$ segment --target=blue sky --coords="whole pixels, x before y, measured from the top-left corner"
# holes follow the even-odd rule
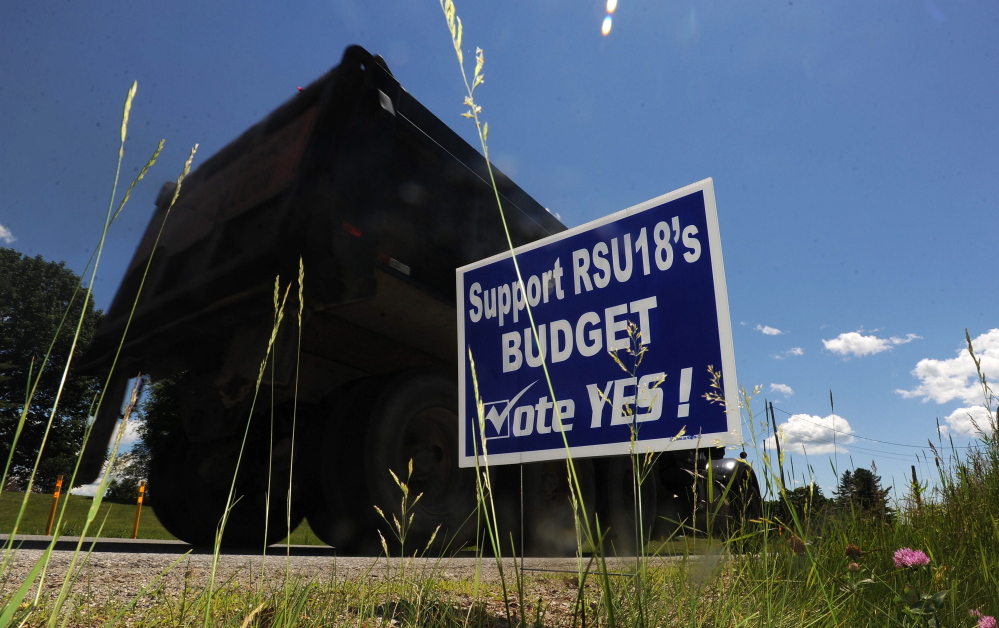
[[[771,400],[783,429],[792,457],[799,480],[811,464],[821,486],[833,486],[830,457],[841,469],[875,463],[887,482],[903,483],[940,422],[959,448],[973,442],[966,410],[981,402],[967,359],[961,357],[967,327],[992,374],[999,369],[999,305],[995,243],[999,189],[999,44],[999,4],[927,0],[875,2],[619,0],[608,36],[600,33],[608,9],[603,1],[461,2],[456,5],[465,25],[466,61],[484,48],[486,82],[476,94],[490,128],[490,151],[499,167],[572,227],[711,176],[718,202],[740,385],[762,387],[753,410]],[[107,307],[151,211],[160,183],[176,177],[192,145],[200,144],[196,165],[338,62],[345,46],[357,43],[382,56],[410,93],[471,142],[475,129],[461,116],[463,91],[447,28],[437,0],[298,2],[211,2],[127,3],[98,1],[5,3],[0,13],[0,244],[83,270],[99,236],[113,175],[121,104],[132,81],[138,81],[124,175],[133,175],[163,137],[167,149],[112,231],[95,287],[98,305]],[[917,463],[921,479],[930,475],[932,465]],[[832,455],[830,426],[840,430]]]

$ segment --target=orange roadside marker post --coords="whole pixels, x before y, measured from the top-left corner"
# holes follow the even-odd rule
[[[63,475],[58,475],[53,496],[53,502],[48,521],[45,535],[51,535],[58,503],[60,498],[62,483],[63,485]]]
[[[138,494],[135,518],[132,535],[132,540],[137,538],[138,529],[146,484],[146,480],[141,480],[138,489]]]

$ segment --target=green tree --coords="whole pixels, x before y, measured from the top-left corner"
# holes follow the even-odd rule
[[[787,492],[785,496],[768,503],[770,510],[771,516],[785,525],[793,527],[796,519],[806,531],[810,530],[814,522],[821,521],[831,500],[826,497],[818,485],[811,484],[806,486],[801,486]]]
[[[85,314],[75,350],[78,355],[90,345],[103,314],[94,308],[92,299],[84,301],[85,292],[79,290],[80,278],[62,263],[47,261],[39,256],[31,258],[9,248],[0,248],[0,465],[6,465],[10,457],[6,488],[26,489],[51,416],[53,420],[37,471],[33,488],[37,490],[51,490],[59,473],[70,477],[82,442],[92,402],[99,390],[100,382],[93,377],[70,376],[61,384],[63,372],[72,351],[74,334],[82,310]],[[11,457],[11,449],[28,396],[37,377],[38,385],[28,407],[24,424]],[[58,394],[58,408],[52,414]]]
[[[841,509],[858,513],[862,517],[884,518],[892,515],[892,510],[889,505],[888,496],[890,489],[884,489],[881,485],[881,477],[876,475],[873,471],[859,467],[853,471],[847,470],[842,474],[836,492],[835,504]]]
[[[185,400],[190,402],[190,383],[194,378],[193,374],[185,372],[175,376],[154,381],[147,381],[143,391],[143,395],[138,407],[139,426],[137,427],[140,438],[132,450],[147,470],[148,461],[166,440],[168,435],[173,431],[181,428],[181,415]]]
[[[139,481],[131,477],[115,476],[109,482],[104,497],[104,501],[108,502],[133,504],[137,501],[139,485]]]

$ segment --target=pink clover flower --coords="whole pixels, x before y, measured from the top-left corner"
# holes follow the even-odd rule
[[[997,620],[992,616],[983,615],[979,610],[970,610],[969,614],[979,619],[975,628],[997,628]]]
[[[894,554],[894,563],[896,568],[912,568],[925,566],[930,563],[930,559],[923,551],[906,548],[899,548]]]

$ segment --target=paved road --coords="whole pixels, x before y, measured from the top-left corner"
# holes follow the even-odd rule
[[[103,538],[85,537],[83,546],[85,551],[100,552],[168,554],[184,554],[189,552],[193,555],[213,554],[213,547],[194,547],[181,541],[173,540]],[[45,550],[51,542],[51,537],[43,535],[15,535],[14,546],[22,549]],[[324,545],[291,545],[290,550],[291,556],[335,556],[334,548]],[[61,537],[56,543],[56,551],[74,551],[79,541],[79,537]],[[224,548],[221,553],[227,555],[245,555],[258,556],[262,553],[258,548]],[[287,555],[289,547],[282,545],[276,545],[268,548],[268,554]],[[0,547],[6,547],[10,535],[0,534]]]

